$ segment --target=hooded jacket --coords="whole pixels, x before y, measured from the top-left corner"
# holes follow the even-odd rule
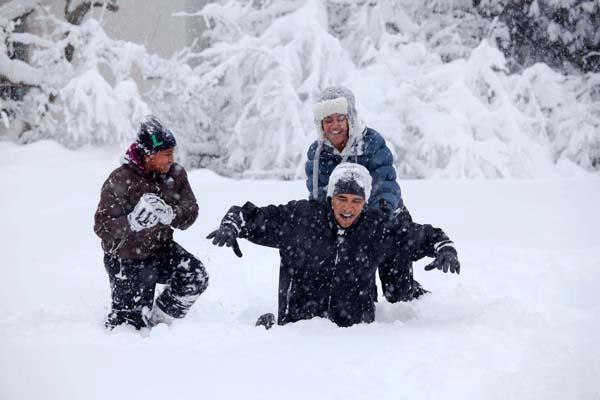
[[[372,322],[375,317],[375,277],[377,268],[386,256],[397,254],[417,260],[427,256],[436,257],[436,244],[449,241],[441,229],[409,222],[388,222],[387,215],[375,208],[365,208],[355,222],[347,229],[340,228],[337,224],[329,201],[301,200],[277,206],[258,207],[248,201],[243,207],[234,206],[229,211],[239,222],[239,237],[260,245],[279,249],[281,259],[279,281],[278,319],[279,325],[315,317],[328,318],[339,326],[348,326],[363,322]]]
[[[189,184],[185,169],[178,164],[174,163],[167,174],[149,173],[145,172],[141,162],[141,154],[134,143],[129,149],[122,165],[111,173],[102,186],[99,203],[95,215],[94,231],[101,239],[104,252],[115,257],[139,260],[152,256],[154,252],[173,239],[173,228],[186,229],[194,223],[198,214],[198,207],[195,197]],[[134,208],[144,193],[154,193],[160,197],[173,208],[175,217],[170,226],[161,224],[136,232],[131,229],[127,216]]]
[[[382,200],[392,210],[403,207],[400,188],[396,180],[396,174],[393,164],[393,157],[382,136],[376,130],[366,127],[358,117],[352,92],[344,87],[334,87],[323,90],[318,99],[318,103],[342,97],[347,99],[349,132],[348,142],[342,152],[338,151],[327,139],[323,130],[319,113],[315,113],[315,123],[319,137],[308,149],[305,167],[307,188],[309,192],[309,199],[325,200],[327,187],[330,175],[334,168],[342,162],[352,162],[361,164],[369,170],[373,179],[373,191],[368,204],[372,206],[378,206]]]

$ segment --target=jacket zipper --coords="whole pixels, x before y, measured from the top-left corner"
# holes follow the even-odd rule
[[[290,298],[293,282],[294,278],[292,277],[290,280],[289,287],[288,285],[286,300],[285,315],[288,316],[289,314],[289,308]]]
[[[330,280],[328,301],[327,312],[330,316],[330,305],[332,296],[332,292],[333,284],[336,276],[338,261],[339,263],[339,252],[340,246],[344,240],[345,229],[338,229],[337,235],[336,246],[336,254],[334,264],[334,269],[331,281]]]

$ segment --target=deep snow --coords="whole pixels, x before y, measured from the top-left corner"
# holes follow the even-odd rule
[[[86,148],[73,153],[49,141],[23,146],[0,142],[2,288],[0,298],[0,399],[286,399],[600,399],[600,346],[597,341],[600,325],[600,212],[600,179],[596,177],[556,180],[475,180],[401,181],[403,196],[416,221],[442,227],[456,242],[463,268],[460,276],[423,271],[424,260],[415,267],[416,278],[433,293],[411,304],[378,303],[377,323],[341,329],[324,320],[305,321],[267,331],[253,326],[258,314],[276,310],[278,252],[241,241],[244,257],[238,260],[230,249],[213,247],[205,238],[230,205],[250,200],[262,205],[306,197],[303,181],[230,181],[205,170],[190,171],[190,179],[201,209],[197,223],[190,230],[176,232],[176,240],[206,263],[211,284],[187,318],[172,327],[158,326],[147,336],[121,327],[109,334],[102,328],[109,301],[108,281],[102,265],[100,243],[91,228],[102,182],[121,157],[115,150]]]

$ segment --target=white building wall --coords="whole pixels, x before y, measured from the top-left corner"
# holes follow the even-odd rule
[[[200,10],[209,0],[118,0],[119,10],[115,12],[105,11],[100,8],[94,8],[89,12],[97,19],[101,20],[104,28],[110,37],[144,44],[149,52],[168,58],[176,51],[192,43],[194,38],[202,32],[202,20],[198,17],[177,17],[172,14],[180,12],[192,12]],[[52,13],[63,17],[66,0],[45,0],[44,3],[48,5]]]

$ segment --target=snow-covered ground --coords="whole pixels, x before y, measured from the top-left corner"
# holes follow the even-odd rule
[[[411,304],[378,303],[377,323],[341,329],[324,320],[305,321],[267,331],[253,326],[258,314],[276,310],[278,252],[242,242],[243,259],[237,259],[229,249],[213,247],[205,238],[229,206],[250,200],[262,205],[305,197],[304,182],[226,180],[207,170],[190,171],[190,178],[202,211],[196,224],[187,231],[176,233],[176,239],[205,263],[211,277],[210,286],[186,319],[169,328],[161,325],[146,335],[122,328],[109,333],[102,326],[109,303],[109,291],[99,241],[91,229],[101,183],[118,162],[118,153],[89,148],[73,152],[47,141],[26,146],[0,143],[1,283],[0,296],[0,399],[288,399],[600,399],[600,345],[598,341],[600,324],[600,180],[596,177],[558,180],[446,181],[401,181],[404,198],[416,221],[439,225],[456,241],[462,263],[461,276],[423,271],[424,260],[415,267],[416,278],[433,293]]]

